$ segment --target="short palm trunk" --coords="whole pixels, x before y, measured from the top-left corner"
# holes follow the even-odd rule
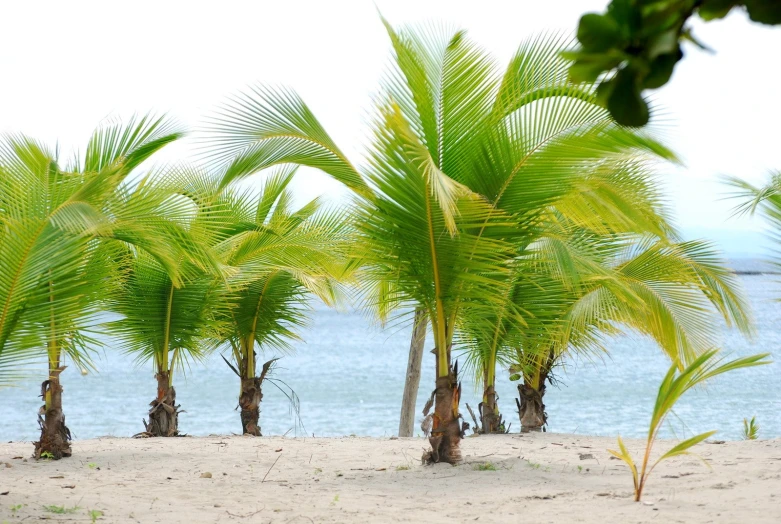
[[[239,397],[239,405],[241,409],[241,418],[243,434],[257,436],[261,436],[261,429],[259,424],[260,410],[260,404],[262,400],[261,378],[255,377],[241,379],[241,393]]]
[[[485,388],[484,397],[484,401],[478,405],[481,419],[481,426],[480,433],[486,434],[495,433],[506,433],[503,418],[498,408],[496,392],[493,386],[489,386]]]
[[[146,435],[157,437],[170,437],[178,435],[178,421],[179,407],[176,403],[176,393],[174,388],[170,383],[170,372],[161,372],[155,375],[158,383],[158,393],[157,398],[150,403],[150,409],[148,414],[149,422],[144,421]]]
[[[521,426],[521,432],[526,432],[543,431],[547,421],[547,416],[543,399],[545,391],[545,387],[544,382],[538,390],[525,383],[518,384],[519,398],[516,402],[518,406]]]
[[[71,436],[69,429],[65,426],[65,418],[62,409],[62,395],[63,389],[59,380],[59,375],[64,368],[64,366],[51,373],[50,378],[42,383],[42,389],[41,394],[46,403],[40,409],[38,419],[41,431],[40,440],[35,442],[34,457],[38,459],[43,457],[58,460],[64,457],[70,457],[72,453],[70,444]]]
[[[240,364],[241,373],[231,366],[236,374],[241,378],[241,391],[239,397],[239,406],[241,409],[241,418],[243,433],[245,435],[262,436],[259,422],[260,412],[260,405],[263,397],[262,392],[262,385],[273,365],[279,358],[274,358],[264,363],[259,377],[241,375],[251,373],[250,365],[248,367],[248,359],[245,357]]]
[[[460,441],[463,437],[463,433],[459,418],[458,408],[461,389],[457,381],[457,373],[451,370],[448,376],[437,378],[436,389],[434,393],[435,403],[432,419],[431,433],[429,439],[432,449],[424,454],[423,459],[427,464],[443,462],[453,464],[461,463]]]

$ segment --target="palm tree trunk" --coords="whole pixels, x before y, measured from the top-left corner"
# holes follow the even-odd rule
[[[58,460],[64,457],[70,457],[72,453],[70,445],[71,435],[65,424],[65,418],[62,409],[62,395],[63,389],[59,380],[60,373],[64,370],[66,366],[62,366],[50,370],[50,377],[42,383],[41,395],[46,403],[39,410],[38,420],[41,431],[40,441],[35,442],[34,458],[38,459],[45,455],[46,458],[52,458]]]
[[[243,434],[257,436],[261,436],[261,429],[259,424],[260,408],[260,404],[262,400],[261,379],[257,377],[241,377],[241,390],[239,398],[239,405],[241,409],[241,419]]]
[[[241,409],[241,422],[244,435],[262,436],[259,420],[260,414],[260,406],[263,397],[262,390],[262,384],[277,357],[264,363],[261,369],[260,376],[255,376],[256,368],[254,345],[254,333],[242,343],[242,355],[238,373],[241,381],[241,389],[238,401]]]
[[[538,388],[534,387],[525,381],[521,384],[518,384],[519,398],[516,402],[519,410],[519,415],[521,427],[521,432],[527,432],[542,431],[547,422],[547,416],[543,399],[545,392],[545,383],[542,379]]]
[[[521,432],[543,431],[547,421],[547,416],[543,399],[547,382],[558,357],[554,347],[550,347],[546,352],[537,354],[534,359],[534,365],[537,370],[532,373],[524,373],[523,382],[518,384],[519,399],[516,400],[521,427]]]
[[[461,438],[461,426],[458,419],[458,409],[460,390],[455,373],[451,372],[448,376],[438,378],[436,382],[435,399],[435,407],[432,431],[429,440],[432,447],[428,461],[432,463],[445,462],[452,464],[457,464],[461,462],[460,442]]]
[[[427,324],[427,317],[423,309],[419,308],[415,311],[405,384],[402,401],[398,437],[412,437],[415,414],[415,409],[420,380],[423,354]]]
[[[483,401],[479,406],[482,426],[481,433],[504,433],[505,430],[502,418],[498,408],[497,398],[495,388],[495,379],[490,382],[484,382],[485,389],[484,390]]]
[[[149,418],[149,423],[144,421],[147,434],[158,437],[170,437],[178,435],[178,421],[179,407],[176,403],[176,395],[174,387],[170,384],[170,370],[168,371],[160,371],[155,375],[158,385],[157,392],[157,398],[150,403]]]
[[[424,454],[424,461],[428,463],[446,462],[454,465],[461,462],[460,441],[463,437],[463,429],[459,419],[459,406],[461,391],[461,386],[458,382],[458,367],[456,362],[455,368],[450,366],[448,375],[438,377],[436,381],[434,412],[432,419],[432,427],[429,439],[432,449]],[[449,358],[450,351],[447,352]]]
[[[241,417],[243,435],[261,436],[261,429],[259,424],[260,410],[260,404],[262,400],[262,393],[261,384],[268,367],[264,365],[263,372],[260,378],[256,377],[256,365],[254,347],[255,340],[253,332],[241,341],[241,362],[239,362],[239,375],[241,383],[241,388],[238,401],[241,409],[240,417]]]

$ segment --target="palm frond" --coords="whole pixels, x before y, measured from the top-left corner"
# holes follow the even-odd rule
[[[256,86],[246,92],[235,96],[218,110],[217,114],[210,119],[205,131],[209,146],[205,158],[223,172],[222,185],[276,165],[286,163],[304,165],[322,170],[355,191],[365,193],[368,189],[360,175],[332,140],[310,110],[297,94],[288,89]]]

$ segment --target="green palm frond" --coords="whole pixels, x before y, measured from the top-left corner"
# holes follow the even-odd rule
[[[173,235],[177,240],[173,245],[180,249],[172,267],[166,267],[152,250],[128,249],[120,264],[126,276],[121,287],[109,300],[110,310],[124,316],[110,326],[121,341],[122,349],[137,356],[139,362],[154,360],[157,371],[167,371],[176,366],[181,366],[191,359],[201,359],[217,346],[229,312],[226,282],[235,272],[221,264],[214,248],[229,237],[234,227],[233,195],[219,191],[219,179],[201,170],[187,166],[179,166],[143,180],[140,187],[129,194],[128,203],[143,198],[143,205],[156,204],[158,221],[168,224],[160,233],[163,240],[169,241]]]
[[[759,210],[775,223],[781,220],[781,173],[777,172],[770,173],[768,182],[763,186],[755,186],[737,177],[725,177],[724,182],[735,190],[728,196],[743,201],[735,209],[735,214],[748,214],[753,215]]]
[[[455,173],[461,165],[460,158],[464,151],[463,145],[479,128],[491,111],[499,80],[494,60],[469,39],[463,31],[454,31],[444,27],[432,25],[419,28],[395,30],[383,19],[394,49],[394,62],[383,81],[388,103],[397,104],[404,119],[422,145],[426,148],[433,164],[456,179]]]
[[[735,208],[735,215],[753,215],[758,213],[768,224],[767,235],[772,240],[773,246],[771,250],[773,264],[777,267],[781,267],[781,249],[777,246],[781,246],[781,172],[771,172],[766,185],[757,187],[737,177],[728,177],[724,179],[725,183],[735,189],[728,196],[741,202]]]
[[[113,164],[121,164],[124,171],[130,172],[167,144],[170,144],[184,135],[175,122],[164,116],[156,116],[150,114],[139,117],[135,116],[126,122],[118,121],[110,121],[99,127],[93,134],[88,143],[83,166],[83,170],[89,172],[98,172]]]
[[[205,130],[209,146],[208,152],[205,156],[211,164],[218,167],[223,173],[222,185],[279,164],[298,164],[320,169],[357,192],[367,192],[368,188],[355,168],[331,139],[306,105],[295,93],[287,89],[256,86],[251,89],[234,97],[211,118]]]
[[[590,101],[594,100],[593,87],[569,84],[566,68],[568,63],[560,58],[560,50],[571,46],[573,39],[567,33],[543,32],[525,40],[519,47],[511,59],[503,76],[500,89],[497,95],[494,111],[495,118],[503,118],[513,113],[522,107],[536,101],[548,98],[561,97],[574,98]]]
[[[228,307],[224,328],[219,336],[220,344],[229,347],[241,378],[255,377],[255,343],[262,350],[289,350],[291,341],[298,340],[300,329],[308,324],[311,311],[309,304],[311,299],[316,298],[331,306],[342,300],[342,282],[350,278],[352,272],[347,263],[347,241],[351,235],[351,225],[344,211],[322,209],[317,199],[295,210],[291,207],[291,196],[288,186],[295,173],[295,167],[279,166],[267,174],[257,194],[244,194],[238,199],[231,188],[220,190],[227,198],[230,194],[234,222],[229,235],[215,245],[215,251],[223,262],[236,271],[228,280],[224,300]]]
[[[744,440],[755,440],[758,438],[760,427],[756,421],[756,417],[752,416],[752,417],[749,421],[748,417],[743,419],[743,433],[742,435]]]
[[[142,252],[135,255],[129,255],[126,280],[111,302],[111,310],[122,315],[122,319],[111,324],[112,330],[121,341],[120,348],[124,351],[136,355],[138,362],[154,361],[164,371],[192,360],[203,359],[215,346],[223,325],[221,320],[229,313],[224,305],[224,292],[209,274],[186,280],[181,287],[176,287],[165,269],[152,257]]]
[[[376,191],[371,199],[357,201],[355,222],[361,248],[360,256],[365,268],[362,274],[364,285],[383,290],[382,281],[392,280],[393,293],[373,296],[373,300],[391,300],[393,304],[406,303],[418,305],[426,310],[431,321],[439,351],[444,352],[451,342],[461,309],[481,307],[485,304],[496,302],[501,286],[501,274],[506,272],[504,265],[511,256],[512,245],[501,239],[501,234],[486,235],[482,232],[500,230],[511,231],[515,223],[512,218],[498,211],[480,196],[452,179],[439,169],[434,169],[429,155],[422,161],[420,141],[413,148],[409,128],[401,124],[403,116],[391,110],[387,113],[395,122],[380,121],[375,129],[375,140],[368,179]],[[374,303],[372,307],[381,311],[390,311],[389,304]]]
[[[537,357],[552,351],[557,359],[574,352],[589,355],[605,352],[608,337],[630,330],[636,330],[653,338],[672,361],[684,365],[718,343],[716,326],[719,318],[747,333],[751,333],[751,324],[747,306],[734,277],[708,246],[697,242],[672,243],[658,240],[611,239],[588,234],[575,241],[545,239],[535,244],[537,252],[535,265],[525,265],[526,276],[538,285],[519,286],[512,298],[529,309],[534,318],[525,327],[503,327],[504,338],[492,350],[499,353],[499,360],[515,359],[511,364],[534,374]],[[585,239],[592,245],[578,248]]]
[[[716,330],[718,318],[748,334],[752,334],[752,325],[746,300],[741,291],[737,278],[728,268],[715,249],[706,242],[694,241],[674,243],[658,241],[640,244],[641,251],[630,254],[631,259],[622,262],[616,267],[622,277],[626,278],[647,309],[644,321],[634,327],[652,336],[673,359],[686,363],[705,350],[717,344]]]

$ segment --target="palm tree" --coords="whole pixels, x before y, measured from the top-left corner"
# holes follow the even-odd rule
[[[232,290],[227,294],[231,314],[221,336],[222,343],[229,346],[232,362],[227,362],[241,380],[239,399],[243,434],[261,436],[259,421],[263,382],[276,358],[264,363],[258,376],[256,345],[262,351],[271,349],[290,351],[290,341],[298,339],[297,330],[307,324],[310,311],[307,301],[315,296],[328,305],[334,305],[339,295],[339,279],[346,277],[344,257],[345,241],[349,223],[343,213],[324,211],[317,199],[296,210],[290,210],[291,193],[287,188],[295,173],[295,167],[283,166],[267,177],[258,196],[248,196],[237,201],[234,207],[236,223],[231,235],[216,247],[224,263],[238,270],[230,282]]]
[[[96,343],[86,334],[96,323],[102,287],[113,280],[110,261],[112,247],[107,242],[134,243],[138,249],[146,249],[163,264],[169,264],[173,257],[169,246],[154,241],[155,221],[147,202],[140,202],[132,209],[125,206],[121,197],[122,185],[146,159],[181,135],[167,119],[148,116],[122,123],[112,123],[95,130],[83,156],[63,165],[57,152],[25,136],[7,136],[0,146],[0,264],[4,269],[0,275],[0,381],[19,379],[20,365],[45,353],[48,364],[48,378],[42,385],[43,406],[40,411],[41,436],[35,447],[36,458],[45,455],[58,459],[71,454],[69,433],[63,414],[60,375],[65,368],[62,361],[66,356],[81,366],[90,365],[86,349]],[[138,211],[147,212],[149,220],[139,220]]]
[[[362,266],[363,281],[380,316],[387,317],[389,312],[405,304],[423,309],[431,321],[437,346],[437,405],[435,409],[432,460],[459,461],[458,444],[462,431],[458,418],[458,395],[457,368],[451,364],[451,345],[458,309],[465,310],[479,302],[469,300],[468,292],[475,293],[490,301],[494,279],[476,276],[494,270],[510,255],[505,244],[488,236],[481,237],[471,232],[478,227],[507,227],[509,219],[500,216],[481,198],[440,171],[412,159],[404,148],[421,146],[400,114],[390,107],[384,113],[385,123],[376,126],[376,160],[365,176],[359,175],[330,140],[303,103],[293,93],[258,89],[254,93],[258,98],[246,97],[236,104],[249,104],[248,116],[234,118],[218,128],[221,134],[217,144],[230,144],[235,158],[225,169],[224,183],[277,163],[296,163],[318,167],[338,176],[356,190],[354,223],[357,230],[356,256]],[[390,166],[383,157],[396,154],[404,155],[403,171]],[[280,128],[256,130],[253,126],[277,122]],[[279,144],[281,135],[287,142]],[[389,282],[388,275],[397,276]]]
[[[478,433],[507,432],[498,406],[495,387],[497,362],[505,345],[512,347],[520,342],[512,339],[534,330],[571,302],[566,290],[578,284],[581,280],[606,278],[604,269],[600,266],[601,258],[589,258],[575,250],[572,242],[576,240],[581,250],[585,239],[611,239],[629,234],[649,234],[666,238],[674,233],[664,216],[661,204],[662,199],[641,150],[628,151],[627,159],[609,158],[583,166],[583,176],[570,191],[563,194],[538,214],[536,227],[520,237],[516,257],[512,266],[513,274],[507,285],[503,304],[492,314],[468,320],[463,328],[470,366],[476,373],[477,383],[483,382],[483,398],[479,406],[480,422],[474,417]],[[603,247],[597,242],[589,247],[599,257],[604,257]],[[521,308],[524,318],[519,324],[513,317],[512,308]]]
[[[560,50],[568,45],[566,40],[554,35],[532,39],[522,45],[501,77],[491,75],[491,61],[460,34],[438,41],[433,35],[395,34],[390,30],[397,57],[398,73],[388,82],[391,100],[397,101],[410,120],[430,144],[432,157],[439,156],[443,170],[516,220],[517,228],[511,235],[518,258],[545,230],[545,217],[551,204],[567,206],[572,219],[584,226],[604,228],[606,223],[625,228],[637,222],[657,233],[654,211],[646,206],[635,208],[635,194],[646,192],[650,182],[649,177],[636,177],[628,167],[652,159],[674,160],[673,155],[648,135],[630,132],[615,125],[604,110],[596,102],[590,89],[577,88],[568,83],[565,63],[560,58]],[[524,305],[504,300],[503,322],[522,322]],[[495,391],[491,385],[484,390],[485,405],[495,405]],[[432,64],[440,64],[429,79],[419,70],[428,71]],[[512,287],[509,279],[503,296],[507,296]],[[478,234],[487,236],[491,231],[483,230]],[[494,413],[495,409],[485,409],[484,414]]]
[[[536,257],[537,275],[528,274],[514,288],[513,300],[534,305],[536,315],[533,322],[515,332],[503,333],[497,351],[513,375],[511,380],[519,380],[517,402],[522,431],[539,431],[546,423],[544,396],[547,381],[551,382],[553,369],[564,359],[574,354],[590,356],[606,352],[605,341],[611,336],[632,330],[653,338],[672,361],[684,366],[717,343],[717,317],[747,333],[751,333],[751,323],[736,279],[711,246],[703,242],[675,242],[650,236],[616,235],[610,238],[575,230],[562,246],[561,238],[553,250],[550,239],[540,240]],[[565,274],[560,271],[563,246],[571,270]]]
[[[388,112],[383,126],[378,126],[376,150],[368,177],[377,190],[373,198],[359,202],[354,222],[363,246],[360,255],[364,266],[363,283],[374,291],[368,303],[383,317],[401,307],[422,310],[430,322],[436,350],[436,388],[432,395],[434,410],[431,420],[431,451],[425,458],[430,461],[456,463],[460,460],[459,442],[463,433],[459,412],[460,384],[458,380],[458,365],[452,360],[452,348],[457,326],[464,316],[481,315],[481,310],[494,306],[501,293],[506,262],[512,255],[511,246],[497,230],[511,231],[514,227],[512,219],[499,212],[479,195],[454,180],[432,165],[429,156],[421,163],[418,159],[424,148],[398,113]]]
[[[356,252],[363,267],[364,297],[382,319],[398,308],[421,311],[430,322],[437,353],[437,388],[431,398],[435,405],[429,460],[458,461],[458,442],[463,429],[459,421],[457,368],[451,360],[453,337],[464,318],[486,313],[503,301],[518,247],[532,243],[548,205],[577,188],[598,165],[622,162],[640,155],[672,159],[672,155],[648,136],[619,128],[595,102],[593,90],[567,84],[566,64],[557,54],[567,43],[565,39],[543,36],[522,46],[505,71],[500,73],[491,58],[466,38],[464,33],[435,28],[397,31],[387,25],[394,51],[394,64],[385,79],[377,103],[367,167],[359,171],[343,155],[308,108],[292,91],[259,87],[232,100],[211,123],[212,161],[225,169],[224,184],[278,163],[293,163],[321,169],[355,190],[355,225],[363,249]],[[594,191],[582,197],[595,209],[612,213],[611,193]],[[523,318],[520,309],[513,306],[510,318],[517,323]]]
[[[108,309],[123,316],[110,324],[111,330],[121,341],[121,349],[136,356],[139,363],[153,362],[158,393],[151,403],[144,433],[150,436],[178,436],[178,408],[174,384],[174,370],[183,368],[189,361],[202,359],[218,346],[230,307],[226,299],[228,290],[224,283],[230,272],[219,263],[213,247],[230,236],[234,224],[232,218],[233,195],[219,191],[217,182],[206,173],[195,168],[177,167],[161,173],[150,175],[141,182],[128,197],[130,202],[154,195],[168,205],[164,217],[180,227],[176,241],[183,248],[176,260],[173,272],[143,250],[127,249],[118,262],[123,278],[108,302]]]

